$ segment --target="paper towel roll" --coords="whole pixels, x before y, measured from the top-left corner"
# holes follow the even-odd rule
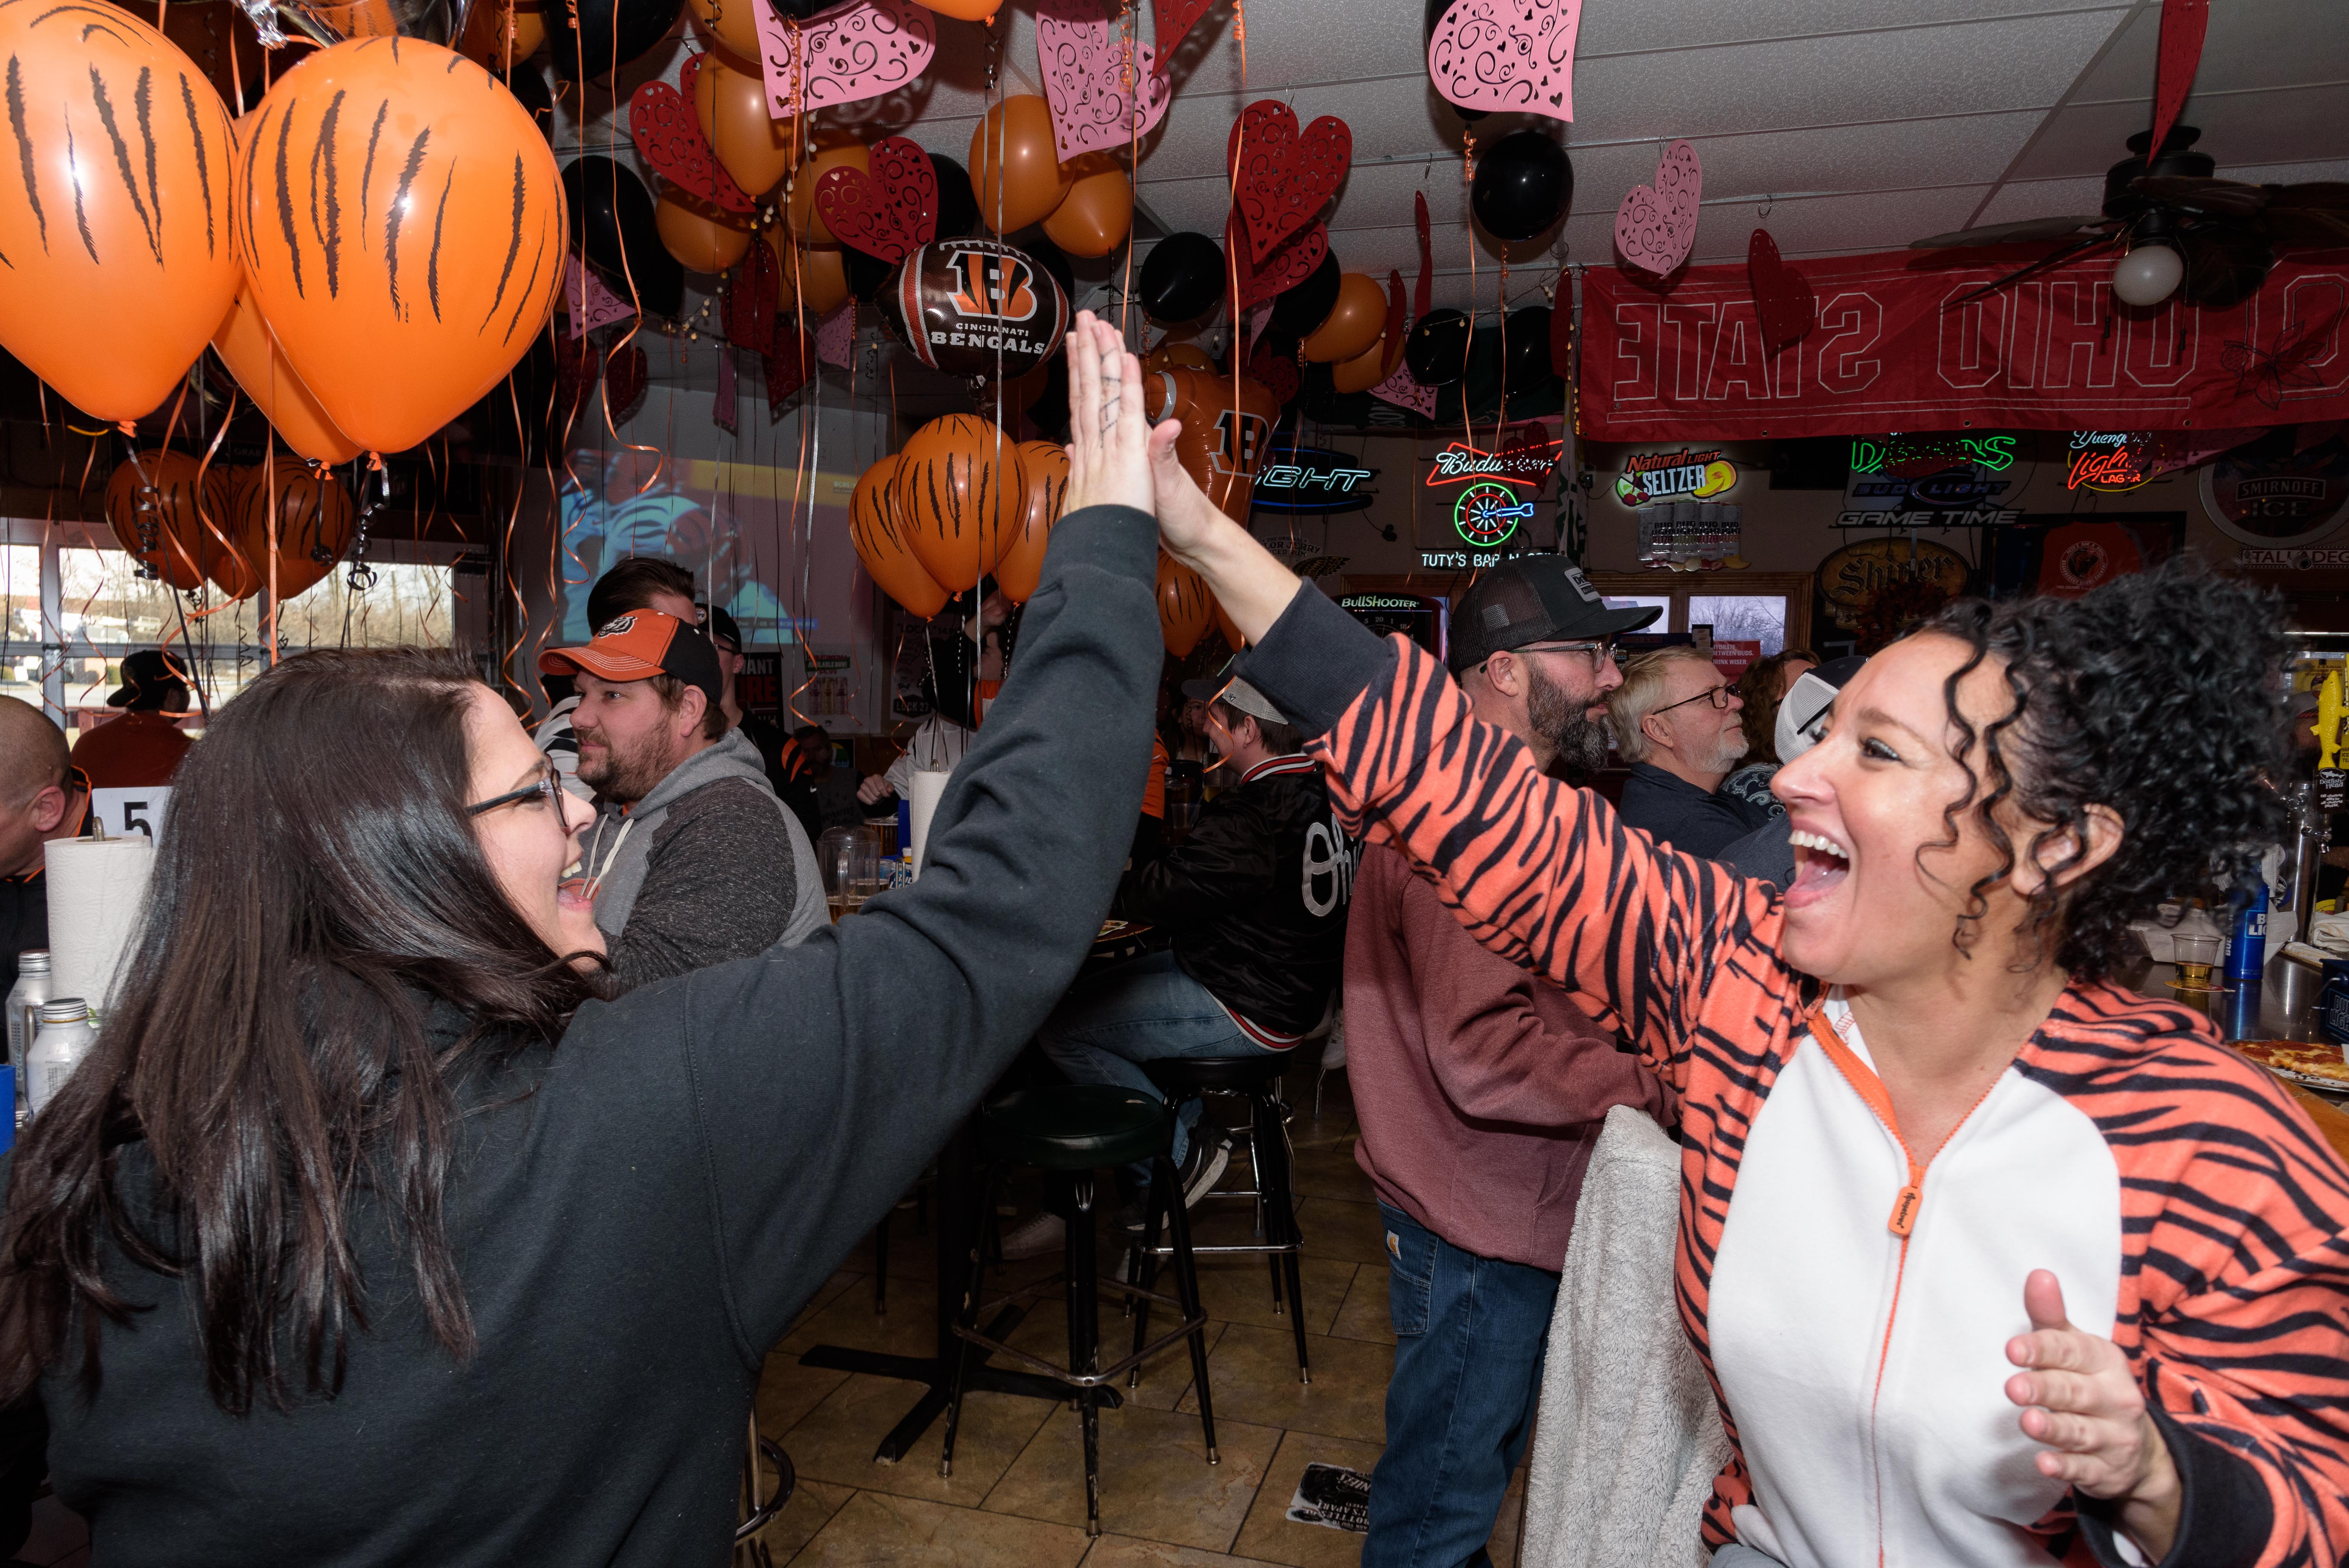
[[[952,771],[917,770],[912,773],[910,788],[910,822],[914,873],[917,879],[923,864],[929,826]]]
[[[81,996],[95,1009],[111,1006],[122,962],[146,907],[147,889],[154,856],[152,841],[142,834],[105,840],[69,839],[50,841],[44,848],[53,997]]]

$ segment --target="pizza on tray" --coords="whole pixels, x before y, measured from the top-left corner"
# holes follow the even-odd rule
[[[2349,1061],[2344,1061],[2343,1047],[2322,1043],[2274,1039],[2233,1041],[2234,1049],[2284,1077],[2349,1093]]]

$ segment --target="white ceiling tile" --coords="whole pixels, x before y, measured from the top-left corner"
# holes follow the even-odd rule
[[[2065,215],[2088,216],[2098,214],[2102,199],[2102,181],[2098,178],[2011,181],[1999,189],[1981,212],[1967,226],[1979,226]]]
[[[2349,79],[2349,26],[2336,9],[2324,26],[2317,15],[2325,5],[2306,0],[2230,0],[2211,7],[2193,90],[2199,95]],[[2156,71],[2160,6],[2149,5],[2134,16],[2115,46],[2081,81],[2075,102],[2117,100],[2150,105]],[[2190,120],[2198,105],[2189,98],[2188,114]]]
[[[1763,0],[1737,5],[1722,5],[1721,0],[1649,0],[1641,5],[1593,6],[1585,11],[1577,42],[1578,60],[1630,51],[1734,45],[1747,41],[1866,30],[1911,28],[2006,16],[2027,7],[2012,0]],[[2124,4],[2083,4],[2028,6],[2031,10],[2090,9],[2116,13],[2127,10]]]
[[[2271,163],[2334,160],[2349,156],[2349,87],[2336,85],[2206,96],[2189,103],[2183,119],[2203,130],[2197,148],[2216,159],[2222,177],[2240,167]],[[2095,175],[2127,156],[2127,137],[2148,129],[2149,110],[2144,103],[2072,104],[2053,116],[2046,130],[2014,171],[2017,180]]]
[[[1766,227],[1785,255],[1902,249],[1913,239],[1961,226],[1987,187],[1954,187],[1921,191],[1872,193],[1778,201],[1764,222],[1757,225],[1752,206],[1708,207],[1702,213],[1694,255],[1700,261],[1744,261],[1754,227]]]
[[[1893,125],[1845,126],[1705,139],[1697,142],[1706,196],[1900,189],[1980,182],[2006,168],[2044,118],[2036,111],[1911,120]],[[1652,178],[1653,153],[1641,153],[1648,169],[1640,178]]]

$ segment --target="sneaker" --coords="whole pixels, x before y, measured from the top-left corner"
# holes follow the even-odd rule
[[[1185,1158],[1177,1174],[1185,1210],[1192,1208],[1211,1191],[1228,1167],[1233,1141],[1219,1130],[1203,1126],[1192,1130]]]
[[[1061,1216],[1048,1212],[1040,1213],[1001,1238],[1001,1254],[1008,1261],[1028,1259],[1061,1250],[1065,1243],[1066,1225]]]

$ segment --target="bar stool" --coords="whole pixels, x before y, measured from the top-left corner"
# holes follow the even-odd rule
[[[1293,1153],[1287,1132],[1289,1109],[1280,1097],[1280,1081],[1289,1063],[1285,1053],[1228,1057],[1165,1058],[1142,1063],[1145,1072],[1166,1094],[1170,1107],[1211,1092],[1243,1096],[1250,1104],[1249,1147],[1256,1184],[1252,1190],[1216,1190],[1206,1197],[1250,1197],[1257,1202],[1259,1243],[1200,1245],[1195,1253],[1267,1253],[1275,1312],[1283,1311],[1284,1275],[1301,1383],[1310,1384],[1306,1329],[1301,1312],[1300,1233],[1294,1214]],[[1147,1221],[1137,1280],[1146,1290],[1154,1274],[1157,1257],[1165,1255]],[[1137,1304],[1135,1336],[1139,1345],[1147,1328],[1148,1299]]]
[[[1050,1205],[1067,1216],[1063,1274],[1011,1291],[986,1309],[990,1314],[1009,1302],[1063,1293],[1069,1325],[1069,1364],[1057,1367],[978,1331],[986,1250],[978,1248],[953,1332],[961,1342],[945,1420],[940,1474],[949,1477],[966,1377],[974,1345],[1072,1386],[1082,1430],[1089,1535],[1100,1535],[1098,1407],[1121,1403],[1111,1384],[1179,1339],[1187,1336],[1208,1464],[1219,1464],[1207,1374],[1204,1314],[1175,1171],[1170,1158],[1173,1119],[1164,1103],[1137,1091],[1100,1085],[1063,1085],[1016,1091],[981,1108],[981,1148],[989,1165],[978,1191],[980,1223],[992,1211],[1004,1169],[1017,1165],[1047,1173]],[[1150,1163],[1152,1210],[1171,1207],[1172,1247],[1178,1297],[1173,1300],[1137,1284],[1102,1282],[1096,1268],[1094,1171],[1143,1161]],[[1099,1299],[1105,1291],[1145,1308],[1151,1301],[1176,1307],[1183,1320],[1176,1329],[1147,1346],[1138,1331],[1133,1354],[1105,1368],[1100,1366]]]
[[[750,1421],[741,1489],[745,1515],[732,1536],[736,1561],[748,1560],[749,1568],[771,1568],[771,1554],[759,1535],[781,1511],[796,1490],[796,1473],[792,1461],[779,1445],[757,1433],[755,1415]],[[762,1463],[774,1471],[774,1484],[762,1501]]]

